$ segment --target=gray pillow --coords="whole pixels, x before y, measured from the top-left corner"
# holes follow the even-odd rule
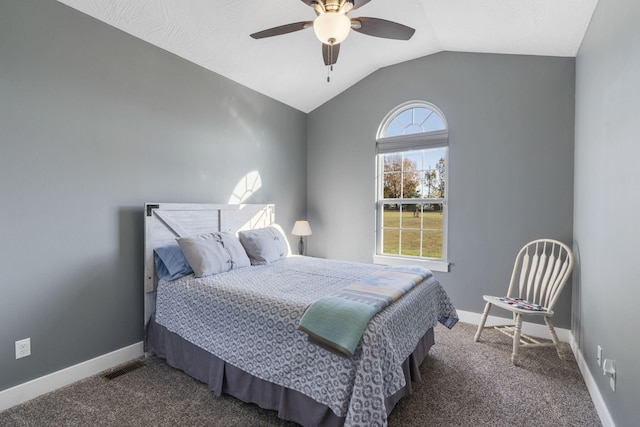
[[[232,269],[236,269],[250,266],[251,262],[244,248],[236,235],[231,233],[225,232],[221,232],[219,233],[213,233],[219,235],[222,241],[223,246],[227,250],[230,255],[232,262]]]
[[[188,237],[181,237],[176,239],[184,255],[194,272],[195,277],[201,277],[224,272],[231,270],[232,266],[232,258],[228,250],[223,246],[221,237],[216,233],[210,233],[201,235]]]
[[[289,255],[290,251],[288,243],[281,228],[276,225],[259,229],[243,231],[239,231],[239,239],[243,246],[253,265],[264,265],[284,258]]]

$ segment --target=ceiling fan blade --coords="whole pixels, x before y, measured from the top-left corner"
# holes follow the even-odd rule
[[[340,49],[340,44],[329,45],[327,44],[322,44],[322,52],[325,65],[329,66],[334,64],[337,62],[338,56]]]
[[[409,40],[415,32],[415,29],[409,27],[398,23],[378,18],[364,17],[359,17],[357,18],[352,18],[352,29],[360,33],[376,37],[401,40]]]
[[[259,39],[269,37],[276,36],[293,32],[305,29],[305,28],[312,27],[313,23],[312,21],[301,21],[303,22],[298,22],[284,25],[268,29],[258,32],[251,34],[250,36],[255,39]]]
[[[363,6],[371,1],[369,0],[354,0],[354,6],[352,10],[356,9]]]

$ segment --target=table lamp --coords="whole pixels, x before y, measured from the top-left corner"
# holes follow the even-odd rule
[[[299,254],[302,255],[304,254],[304,245],[303,236],[307,236],[312,234],[312,232],[308,221],[303,220],[299,220],[295,222],[291,234],[296,236],[300,236],[300,240],[298,246]]]

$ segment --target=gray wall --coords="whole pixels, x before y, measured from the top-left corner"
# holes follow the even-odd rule
[[[638,406],[640,393],[640,343],[637,317],[640,292],[637,263],[640,258],[640,185],[640,120],[640,25],[640,3],[636,0],[600,0],[577,58],[576,99],[575,194],[574,239],[580,258],[574,278],[574,334],[591,373],[617,426],[640,426],[640,410]],[[604,357],[616,360],[617,384],[615,393],[609,388],[608,381],[596,363],[596,345],[602,346]]]
[[[259,171],[263,185],[246,202],[277,204],[277,219],[286,229],[306,212],[306,115],[263,96],[51,0],[10,0],[0,2],[0,239],[2,243],[0,265],[0,391],[10,387],[140,341],[142,337],[143,203],[148,201],[227,203],[236,185],[251,171]],[[32,356],[16,361],[14,357],[14,341],[28,337],[32,339]]]
[[[313,255],[370,263],[375,247],[375,186],[374,179],[375,137],[379,124],[387,113],[402,102],[415,99],[432,102],[444,112],[450,126],[449,185],[449,258],[452,264],[450,273],[436,273],[458,309],[476,312],[483,311],[482,294],[504,294],[516,253],[527,241],[541,237],[555,237],[571,245],[573,223],[574,59],[444,52],[379,70],[308,115],[308,216],[314,231],[309,241],[309,253]],[[567,286],[558,304],[556,326],[570,328],[571,289]]]

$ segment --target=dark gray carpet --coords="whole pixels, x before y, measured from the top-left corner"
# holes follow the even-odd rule
[[[569,346],[564,344],[566,361],[561,363],[553,348],[523,349],[518,368],[510,364],[511,341],[508,337],[492,330],[485,330],[480,342],[474,343],[475,326],[460,323],[451,330],[438,326],[435,332],[436,344],[421,367],[423,381],[414,385],[413,394],[401,400],[389,419],[389,426],[601,426],[600,422]],[[275,413],[229,397],[215,398],[205,385],[166,365],[161,359],[150,358],[145,361],[146,366],[109,381],[99,376],[89,378],[0,413],[0,426],[14,427],[31,426],[290,426],[294,424],[278,420]]]

